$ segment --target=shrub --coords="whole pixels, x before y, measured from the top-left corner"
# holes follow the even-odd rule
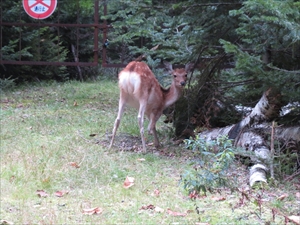
[[[15,80],[17,79],[11,79],[11,77],[8,78],[0,79],[0,92],[4,91],[5,90],[11,89],[15,87]]]
[[[191,168],[185,171],[181,179],[184,188],[190,193],[194,192],[199,193],[203,191],[205,195],[207,191],[212,191],[217,188],[229,186],[229,180],[227,177],[227,172],[231,164],[234,159],[235,153],[235,149],[232,144],[232,141],[225,136],[221,136],[216,139],[217,140],[207,141],[198,137],[194,139],[189,139],[185,140],[186,147],[194,152],[195,158],[191,164]]]

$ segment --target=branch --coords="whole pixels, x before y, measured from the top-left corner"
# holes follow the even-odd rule
[[[300,175],[300,171],[299,171],[297,172],[296,172],[290,176],[284,179],[284,181],[290,181],[297,176]]]
[[[270,65],[266,65],[268,68],[280,71],[287,73],[291,73],[300,74],[300,70],[292,71],[287,70],[278,68]]]
[[[242,3],[205,3],[201,4],[195,4],[188,6],[181,6],[184,8],[193,7],[197,7],[198,5],[198,7],[213,6],[228,5],[238,5],[242,6]]]

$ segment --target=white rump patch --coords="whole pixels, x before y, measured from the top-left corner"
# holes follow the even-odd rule
[[[140,86],[141,82],[140,75],[135,72],[131,72],[123,71],[125,72],[121,72],[119,76],[119,83],[120,87],[128,93],[130,94],[134,94],[134,92],[136,92]]]

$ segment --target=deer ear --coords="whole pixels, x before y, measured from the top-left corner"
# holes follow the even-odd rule
[[[191,71],[190,70],[194,67],[194,63],[188,63],[185,65],[185,69],[187,73]]]
[[[173,67],[171,63],[165,61],[163,62],[165,67],[168,71],[170,73],[172,73],[173,69]]]

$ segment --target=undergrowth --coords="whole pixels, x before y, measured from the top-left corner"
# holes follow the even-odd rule
[[[185,171],[185,172],[182,176],[182,180],[183,186],[190,194],[194,192],[199,193],[202,191],[206,196],[206,191],[212,191],[217,188],[224,187],[232,187],[233,182],[228,177],[227,173],[230,168],[230,165],[232,165],[235,155],[235,149],[232,144],[232,140],[230,140],[225,136],[220,136],[215,140],[207,141],[196,136],[196,139],[189,139],[185,140],[186,148],[187,148],[193,151],[195,159],[191,162],[191,168]]]

